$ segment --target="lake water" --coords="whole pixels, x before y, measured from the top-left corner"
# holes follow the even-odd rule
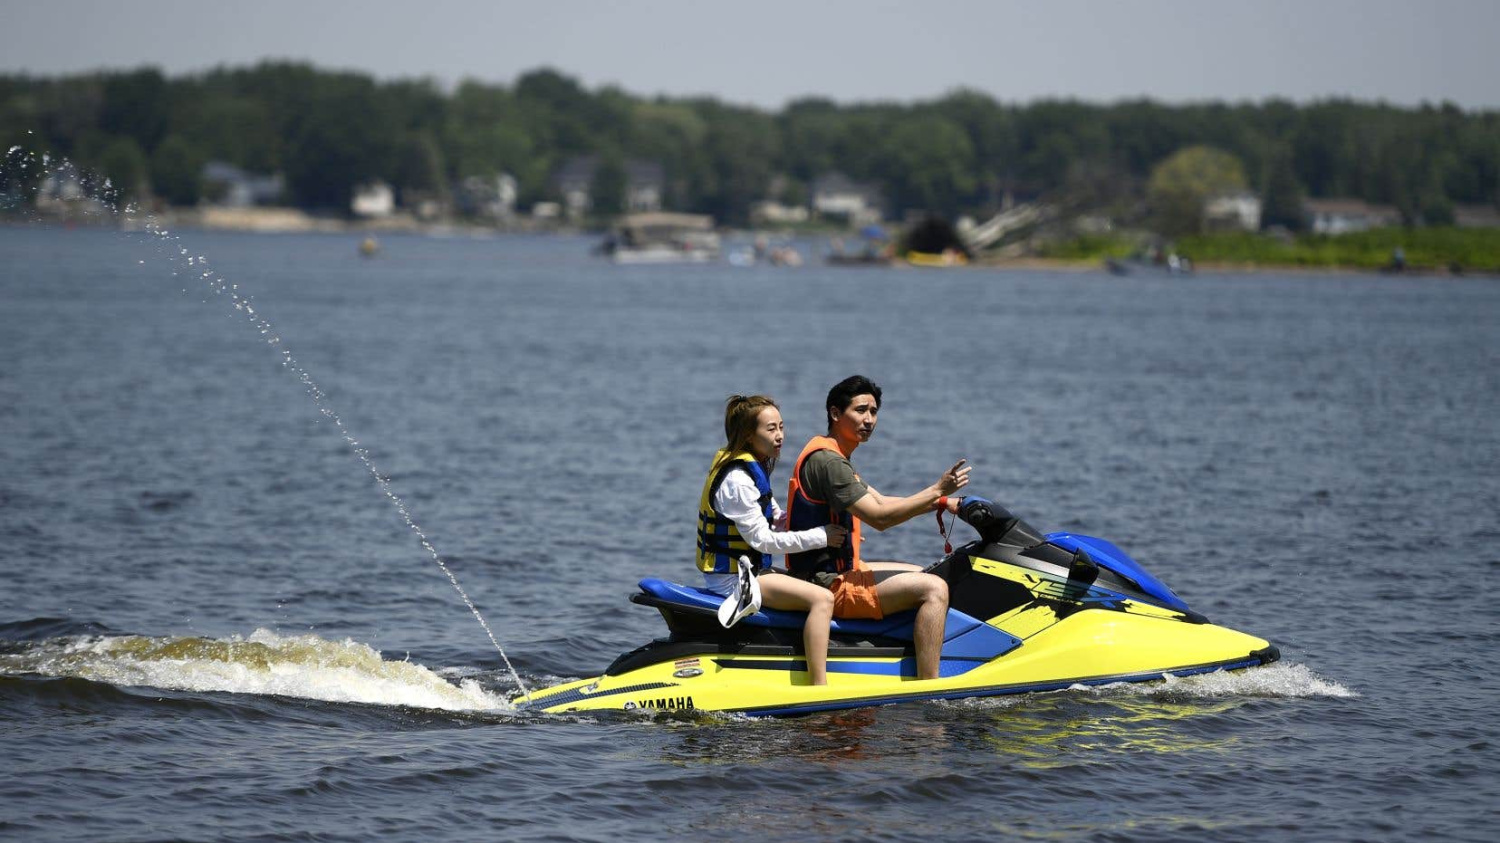
[[[587,238],[385,238],[380,257],[360,260],[355,236],[124,232],[0,227],[0,838],[26,840],[650,840],[686,839],[1489,840],[1500,814],[1495,715],[1500,521],[1500,281],[1201,273],[1193,278],[1028,271],[610,266],[589,256]],[[691,577],[692,514],[729,392],[767,391],[781,400],[793,453],[819,426],[827,386],[858,371],[887,390],[878,432],[856,458],[865,477],[886,493],[915,492],[961,455],[974,462],[974,487],[1046,530],[1070,529],[1113,539],[1213,621],[1271,639],[1284,660],[1235,675],[954,703],[912,704],[788,719],[517,716],[504,704],[517,683],[475,618],[345,437],[355,439],[481,612],[527,687],[598,673],[615,656],[662,633],[659,615],[626,600],[642,576]],[[867,554],[930,561],[943,545],[930,518],[871,537]]]

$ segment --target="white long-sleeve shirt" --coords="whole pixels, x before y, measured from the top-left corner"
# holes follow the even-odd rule
[[[786,530],[788,517],[773,497],[771,503],[774,525],[766,520],[759,502],[760,494],[753,480],[743,468],[735,468],[729,472],[715,493],[713,503],[719,512],[734,522],[741,536],[752,547],[764,554],[781,555],[825,548],[828,542],[827,531],[823,526],[801,531],[791,532]]]
[[[736,467],[728,472],[714,495],[713,503],[718,512],[734,522],[742,538],[754,549],[764,554],[781,555],[825,548],[828,542],[827,531],[823,526],[796,532],[786,531],[787,515],[773,497],[771,503],[773,524],[767,521],[759,503],[760,493],[750,475],[742,468]],[[705,573],[706,586],[712,591],[726,596],[733,593],[736,583],[736,574]]]

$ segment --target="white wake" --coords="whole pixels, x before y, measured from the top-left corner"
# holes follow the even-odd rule
[[[246,638],[214,639],[191,637],[152,638],[140,636],[62,639],[43,642],[19,652],[0,654],[0,673],[82,678],[124,687],[140,686],[174,690],[271,695],[326,701],[456,711],[491,711],[512,709],[506,697],[483,688],[472,678],[452,683],[423,665],[405,660],[388,660],[370,646],[347,639],[339,643],[308,635],[286,637],[261,629]]]

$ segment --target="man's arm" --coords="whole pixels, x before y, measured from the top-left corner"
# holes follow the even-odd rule
[[[965,465],[966,460],[961,459],[941,476],[936,483],[910,496],[898,498],[885,497],[872,487],[868,487],[867,493],[849,505],[848,510],[865,523],[880,531],[885,530],[932,510],[940,497],[951,495],[968,484],[971,467]]]

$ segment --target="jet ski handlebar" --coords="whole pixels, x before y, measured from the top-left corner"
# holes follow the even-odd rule
[[[975,529],[986,544],[997,543],[1024,548],[1034,547],[1046,541],[1043,534],[998,504],[978,496],[966,496],[960,502],[957,514],[959,518]]]
[[[1026,551],[1047,543],[1046,536],[998,504],[976,496],[962,498],[958,510],[958,517],[978,531],[981,539],[987,545],[1002,545]],[[1099,575],[1099,566],[1083,548],[1075,548],[1067,565],[1069,579],[1092,584]]]

